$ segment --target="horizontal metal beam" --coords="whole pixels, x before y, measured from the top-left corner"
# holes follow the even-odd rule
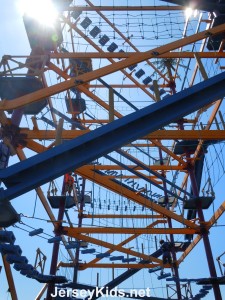
[[[153,215],[155,214],[150,215],[144,214],[146,215],[130,214],[119,215],[117,214],[84,214],[83,213],[82,218],[98,218],[103,219],[107,218],[114,219],[119,219],[123,218],[125,219],[129,218],[136,219],[155,219],[161,219],[166,218],[162,215]]]
[[[63,227],[63,232],[67,235],[72,236],[75,234],[127,234],[195,234],[196,230],[189,228],[124,228],[100,227],[85,227],[79,228]]]
[[[169,165],[149,165],[149,168],[152,170],[163,170],[165,171],[174,170],[172,171],[177,170],[186,171],[185,166]],[[123,170],[123,168],[122,166],[114,165],[89,165],[86,167],[88,167],[92,170]],[[144,170],[140,167],[135,165],[126,165],[130,168],[134,168],[136,170]]]
[[[152,133],[138,139],[138,140],[147,139],[154,140],[152,139],[163,140],[179,139],[186,140],[200,140],[198,139],[207,140],[225,140],[225,130],[168,130],[159,130]],[[56,131],[52,130],[37,130],[21,129],[20,133],[26,135],[26,139],[54,140],[56,135]],[[65,140],[66,139],[72,139],[79,136],[85,134],[91,130],[63,130],[61,137]]]
[[[89,266],[91,268],[112,268],[110,269],[121,268],[138,269],[142,269],[146,268],[148,269],[153,268],[159,266],[159,264],[145,264],[135,263],[137,264],[131,263],[100,263],[96,264],[94,263],[90,263]],[[75,264],[71,263],[67,263],[61,262],[59,266],[68,268],[66,267],[74,268],[75,266]],[[87,264],[79,263],[79,270],[82,270],[86,265]]]
[[[68,172],[93,161],[98,158],[127,144],[168,124],[176,121],[208,104],[217,100],[225,95],[225,73],[222,73],[172,96],[166,100],[158,102],[122,118],[114,121],[91,132],[62,144],[45,152],[36,155],[22,162],[16,164],[0,171],[0,177],[8,189],[0,191],[0,200],[10,200],[16,197],[52,180]]]
[[[178,11],[186,9],[182,6],[137,6],[133,6],[129,5],[129,6],[84,6],[70,6],[64,10],[68,11]]]

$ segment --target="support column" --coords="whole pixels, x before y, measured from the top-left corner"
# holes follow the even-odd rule
[[[84,204],[85,188],[85,179],[83,179],[82,182],[81,200],[80,201],[80,208],[78,216],[78,228],[82,227],[83,215]],[[77,283],[78,277],[79,260],[80,252],[80,243],[77,249],[76,248],[75,259],[75,265],[74,270],[73,283]]]
[[[177,260],[176,254],[173,247],[172,251],[172,256],[174,265],[173,264],[174,273],[175,277],[179,279],[179,273],[177,265],[174,262],[178,261]],[[167,182],[163,181],[164,193],[165,198],[166,208],[169,209],[168,204],[168,196],[166,183]],[[182,295],[181,290],[180,283],[177,279],[176,282],[176,287],[177,295],[178,299],[182,299]],[[159,147],[159,150],[160,164],[163,165],[163,162],[162,151]],[[168,223],[168,227],[171,228],[172,228],[172,222],[171,218],[167,218]],[[174,246],[174,239],[173,234],[170,234],[170,241]],[[164,170],[163,172],[162,170],[162,175],[165,176]]]
[[[210,273],[210,276],[215,278],[217,275],[215,266],[211,247],[208,235],[209,234],[207,230],[206,229],[205,231],[203,226],[202,236],[206,254],[209,269]],[[190,177],[193,194],[193,196],[197,197],[199,196],[199,192],[194,172],[194,169],[192,165],[188,170]],[[219,284],[212,284],[215,298],[215,300],[222,300],[221,292],[220,289]],[[200,220],[200,223],[204,225],[205,220],[201,205],[199,202],[197,209],[198,215],[198,216]]]
[[[204,244],[207,260],[210,273],[210,276],[215,278],[217,275],[215,266],[213,256],[209,239],[208,234],[209,234],[207,230],[204,230],[204,226],[205,220],[201,205],[200,202],[197,207],[198,216],[200,221],[200,225],[201,223],[203,227],[202,234],[202,236]],[[199,197],[199,189],[197,183],[193,165],[191,163],[190,153],[186,150],[186,156],[188,163],[189,161],[188,171],[190,178],[193,196],[195,197]],[[222,300],[222,298],[220,288],[218,284],[212,284],[214,292],[215,300]],[[183,130],[184,128],[182,120],[178,123],[180,129]]]
[[[57,269],[57,263],[58,259],[59,247],[60,243],[59,242],[55,242],[53,246],[52,257],[50,271],[50,275],[56,275]],[[58,215],[58,219],[57,219],[59,222],[63,220],[64,213],[65,209],[65,202],[62,198],[60,201]],[[51,294],[53,293],[55,285],[54,283],[50,283],[48,286],[47,295],[46,300],[50,300],[52,299]],[[56,235],[57,237],[58,233],[56,233]]]

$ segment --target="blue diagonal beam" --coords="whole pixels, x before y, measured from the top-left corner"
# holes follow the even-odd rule
[[[120,119],[114,121],[93,131],[60,145],[45,152],[41,153],[0,171],[0,177],[8,189],[0,191],[0,201],[6,200],[10,200],[31,190],[81,166],[91,162],[96,159],[120,147],[161,128],[166,125],[179,119],[225,96],[225,72],[224,72],[207,80],[157,103],[153,104]]]

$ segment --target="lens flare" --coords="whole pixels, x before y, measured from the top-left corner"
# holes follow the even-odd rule
[[[38,22],[44,26],[50,26],[48,27],[54,26],[54,24],[58,16],[58,13],[51,0],[20,0],[18,3],[18,8],[20,12],[22,15],[26,15],[38,21]]]

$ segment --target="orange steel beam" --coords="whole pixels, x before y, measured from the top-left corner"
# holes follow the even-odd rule
[[[15,286],[14,281],[12,274],[11,268],[9,263],[7,262],[6,257],[5,255],[2,255],[2,259],[4,267],[5,272],[9,287],[9,290],[11,297],[12,300],[18,300],[17,294]]]
[[[201,234],[200,236],[199,234],[188,247],[183,253],[179,259],[178,258],[177,263],[178,265],[184,261],[185,257],[187,257],[187,256],[194,248],[202,238]]]
[[[99,227],[85,227],[79,228],[63,227],[63,232],[65,231],[66,235],[72,236],[74,234],[194,234],[200,231],[190,228],[125,228]]]
[[[208,223],[211,228],[214,224],[215,224],[225,211],[225,200],[221,205],[216,211],[211,218]]]
[[[26,140],[26,146],[27,148],[32,150],[38,153],[40,153],[47,150],[48,149],[47,147],[32,140]]]
[[[165,171],[173,170],[177,170],[186,171],[186,170],[184,166],[170,165],[149,165],[149,169],[154,170],[167,170]],[[116,165],[87,165],[87,167],[91,170],[122,170],[124,169],[120,166]],[[134,165],[126,165],[130,168],[135,168],[135,170],[142,170],[142,168],[138,166]]]
[[[157,263],[161,263],[162,262],[160,259],[141,253],[138,252],[124,247],[100,240],[89,236],[76,233],[69,230],[69,227],[62,227],[64,233],[69,236],[81,240],[107,248],[114,251],[118,251],[124,253],[141,258],[141,259],[150,260]]]
[[[93,6],[95,7],[87,6],[75,6],[69,7],[64,10],[68,11],[178,11],[187,9],[183,6],[132,6],[128,5],[130,6]]]
[[[142,137],[140,137],[139,140],[144,140],[148,139],[153,140],[157,139],[158,140],[169,140],[173,139],[174,140],[178,139],[187,140],[196,140],[200,139],[205,140],[210,140],[214,139],[219,140],[225,140],[225,130],[183,130],[185,131],[177,130],[159,130]],[[26,139],[37,139],[42,140],[55,139],[56,134],[54,130],[40,130],[36,129],[32,130],[24,128],[21,128],[21,133],[26,134]],[[84,134],[91,130],[63,130],[62,135],[62,139],[72,139]],[[91,119],[90,122],[91,124]]]
[[[137,194],[133,191],[113,181],[109,180],[103,176],[91,170],[90,167],[84,166],[83,167],[76,169],[76,173],[77,173],[82,176],[91,181],[93,181],[102,186],[119,194],[121,194],[125,197],[139,204],[149,208],[157,212],[173,219],[182,224],[184,224],[189,227],[195,230],[199,227],[190,221],[186,219],[181,215],[177,215],[177,214],[153,202],[148,200],[140,194]]]
[[[123,246],[128,243],[135,239],[136,238],[138,238],[139,234],[135,234],[133,235],[121,242],[122,243],[117,244],[117,246]],[[147,228],[151,228],[157,225],[157,224],[164,223],[165,223],[165,220],[159,220],[155,221],[146,227]],[[96,263],[102,259],[100,258],[96,258],[94,259],[85,265],[86,266],[82,268],[85,269],[87,269],[88,268],[90,264],[92,264]],[[114,252],[114,250],[112,249],[107,250],[109,251],[105,251],[110,254]]]
[[[128,218],[137,219],[161,219],[166,218],[162,215],[143,215],[133,214],[135,215],[130,214],[126,215],[106,214],[92,214],[94,215],[88,214],[82,214],[82,217],[85,218],[90,218],[90,219],[94,218],[98,218],[102,219],[107,218],[114,219],[119,219],[124,218],[124,219]]]
[[[146,52],[139,53],[135,53],[135,57],[133,56],[123,60],[90,72],[80,75],[76,77],[76,84],[75,82],[75,78],[72,78],[60,83],[44,88],[40,90],[21,97],[16,98],[13,100],[4,100],[0,102],[0,110],[8,110],[17,108],[40,100],[69,89],[75,86],[77,87],[82,84],[89,82],[98,78],[115,72],[130,66],[131,65],[144,61],[153,57],[158,57],[158,55],[168,52],[192,43],[196,42],[205,38],[212,35],[218,34],[225,31],[225,24],[223,24],[204,31],[165,45],[150,50]]]

